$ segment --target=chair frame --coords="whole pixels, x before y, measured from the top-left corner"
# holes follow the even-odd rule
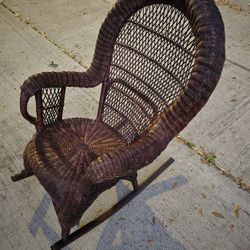
[[[90,68],[85,72],[45,72],[32,76],[25,81],[21,88],[20,109],[23,117],[33,124],[39,132],[49,124],[62,119],[66,87],[94,87],[102,83],[100,103],[96,120],[101,120],[106,96],[110,84],[109,80],[109,74],[115,42],[123,26],[130,16],[146,6],[157,4],[167,4],[180,10],[189,19],[196,41],[196,49],[194,63],[189,81],[183,92],[174,104],[160,113],[153,127],[137,141],[133,143],[126,149],[111,156],[112,160],[105,156],[101,158],[101,162],[94,162],[92,167],[88,170],[87,174],[94,183],[103,184],[102,188],[109,187],[112,180],[126,179],[132,182],[134,189],[130,194],[119,202],[111,210],[70,235],[68,230],[62,230],[62,239],[53,245],[51,249],[60,249],[95,227],[119,210],[147,186],[163,171],[173,162],[172,157],[144,183],[139,186],[137,180],[137,170],[151,163],[167,146],[170,141],[186,126],[205,104],[218,83],[222,70],[225,58],[225,38],[223,20],[213,0],[119,0],[108,15],[101,27],[97,41],[94,57]],[[45,88],[57,88],[61,90],[58,96],[56,114],[46,122],[44,115],[43,97]],[[28,101],[33,95],[36,99],[36,118],[31,116],[27,110]],[[25,169],[19,174],[11,177],[14,182],[34,175]],[[114,162],[116,166],[111,172],[107,170],[114,166]]]

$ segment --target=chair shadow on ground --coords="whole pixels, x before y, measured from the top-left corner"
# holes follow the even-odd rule
[[[160,222],[152,209],[147,203],[153,197],[180,187],[187,183],[187,180],[184,176],[180,175],[170,179],[153,184],[146,188],[140,195],[127,205],[128,207],[119,211],[109,219],[104,228],[98,242],[96,250],[111,250],[148,249],[181,250],[186,249],[181,244],[170,236],[167,232],[167,227]],[[117,194],[119,201],[129,190],[122,182],[118,182],[116,186]],[[159,210],[168,209],[168,206],[172,206],[166,201],[164,202],[165,207],[159,207]]]
[[[35,212],[29,225],[29,230],[33,237],[35,237],[40,229],[49,241],[48,243],[52,244],[61,239],[59,235],[55,231],[44,219],[49,209],[50,205],[52,205],[52,202],[50,196],[46,193],[40,203]],[[64,250],[70,250],[67,246]],[[48,248],[49,250],[49,245]]]
[[[181,250],[185,249],[181,244],[170,236],[167,232],[167,228],[160,222],[152,209],[147,203],[147,201],[156,196],[180,187],[187,183],[187,180],[184,176],[180,175],[170,179],[153,184],[148,187],[139,194],[140,198],[137,197],[126,206],[130,206],[122,209],[108,219],[99,239],[97,245],[96,250],[111,250],[148,249]],[[52,202],[48,194],[46,193],[37,208],[32,218],[29,229],[34,238],[40,229],[52,245],[54,243],[61,238],[55,231],[44,219]],[[119,200],[125,196],[130,191],[120,180],[116,185],[117,198]],[[168,209],[169,205],[166,200],[165,207],[159,209]],[[67,246],[64,250],[71,250]]]

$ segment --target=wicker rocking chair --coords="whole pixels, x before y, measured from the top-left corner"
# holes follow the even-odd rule
[[[145,185],[137,186],[137,170],[151,163],[167,146],[170,141],[186,126],[205,104],[216,86],[221,74],[225,58],[224,37],[224,26],[219,12],[213,0],[120,0],[109,13],[100,30],[93,61],[90,68],[85,72],[46,72],[31,76],[21,87],[21,114],[30,122],[36,126],[37,131],[26,147],[24,153],[24,170],[11,178],[15,181],[34,175],[50,195],[62,229],[62,240],[53,245],[52,249],[58,249],[66,245],[107,218],[145,187],[157,174],[151,177]],[[126,179],[132,181],[135,191],[128,197],[97,220],[90,222],[87,227],[69,235],[71,228],[77,224],[86,209],[90,206],[100,193],[116,184],[119,179]],[[99,108],[96,120],[82,118],[62,119],[65,93],[66,87],[93,87],[102,84]],[[27,113],[27,103],[33,95],[36,99],[36,118]]]

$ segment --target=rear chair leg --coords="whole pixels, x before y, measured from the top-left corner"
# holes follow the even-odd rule
[[[134,190],[137,190],[139,186],[138,184],[137,177],[137,172],[135,172],[135,173],[125,178],[127,180],[131,182]]]
[[[137,190],[139,186],[138,184],[137,177],[137,172],[136,174],[132,176],[132,180],[131,180],[134,190]]]
[[[27,172],[25,169],[21,171],[22,172],[13,176],[11,176],[12,181],[15,182],[29,177],[33,175],[33,173]]]

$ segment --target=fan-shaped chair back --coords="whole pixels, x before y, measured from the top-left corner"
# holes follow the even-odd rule
[[[209,71],[218,58],[213,57],[218,50],[214,45],[218,37],[213,37],[213,31],[217,27],[208,23],[213,14],[210,9],[204,13],[208,1],[193,1],[149,0],[133,1],[121,0],[109,14],[102,26],[97,44],[97,58],[101,50],[109,49],[107,61],[102,63],[107,66],[105,79],[103,87],[99,110],[99,116],[104,122],[117,130],[128,143],[137,138],[160,113],[170,109],[183,99],[194,79],[198,67],[203,67],[197,64],[204,55],[204,68],[209,65]],[[222,26],[221,19],[217,17],[218,26]],[[94,66],[98,59],[94,57]],[[193,100],[189,100],[189,105],[191,106]],[[225,38],[222,33],[221,40]],[[222,57],[225,51],[221,51]]]
[[[187,84],[189,79],[194,60],[195,46],[195,41],[191,26],[184,14],[177,9],[169,5],[161,4],[148,5],[139,10],[128,19],[121,30],[116,40],[113,53],[108,83],[107,93],[102,116],[104,122],[117,129],[122,136],[128,141],[132,140],[141,133],[158,114],[173,103],[183,90]]]

